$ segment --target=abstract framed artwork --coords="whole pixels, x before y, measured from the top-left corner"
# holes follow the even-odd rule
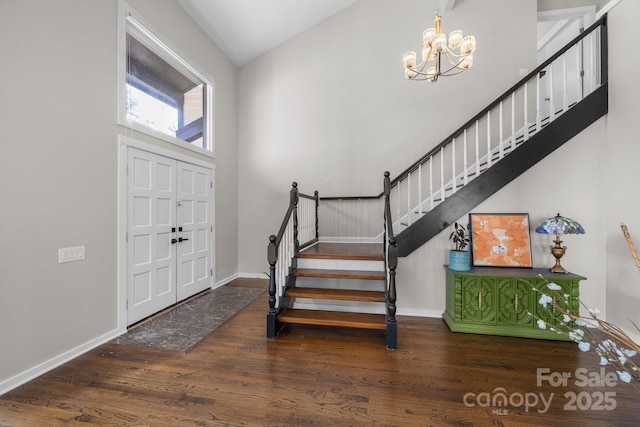
[[[481,266],[494,267],[513,267],[532,268],[531,246],[528,214],[524,213],[511,214],[491,213],[470,213],[469,218],[469,223],[471,238],[471,246],[472,266],[477,267]]]

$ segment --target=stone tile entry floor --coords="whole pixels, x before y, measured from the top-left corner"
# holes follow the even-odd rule
[[[148,347],[166,350],[185,352],[211,333],[218,327],[233,316],[266,290],[262,288],[234,287],[222,286],[199,295],[135,326],[126,333],[114,339],[110,343],[117,344]]]

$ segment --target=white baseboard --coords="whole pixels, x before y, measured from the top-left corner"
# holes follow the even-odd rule
[[[229,283],[235,279],[239,277],[239,276],[237,273],[230,276],[215,283],[212,287],[212,289],[216,289],[217,288],[225,285]]]
[[[404,316],[426,317],[427,318],[441,318],[444,310],[433,310],[411,309],[407,309],[397,308],[397,315]]]
[[[44,374],[101,345],[119,336],[127,330],[121,331],[116,329],[96,338],[82,344],[53,358],[35,366],[6,380],[0,382],[0,396],[19,386],[24,384]]]
[[[262,279],[267,279],[269,278],[265,272],[261,273],[238,273],[236,276],[239,278],[243,278]]]

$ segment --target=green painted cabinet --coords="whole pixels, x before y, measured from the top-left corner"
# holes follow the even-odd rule
[[[548,329],[540,329],[537,325],[536,320],[530,313],[551,323],[555,321],[552,305],[545,309],[538,302],[541,294],[533,289],[546,289],[546,282],[553,282],[562,287],[562,294],[569,295],[568,302],[571,312],[579,312],[579,282],[586,278],[573,274],[555,274],[546,269],[531,269],[476,267],[468,271],[462,272],[446,269],[446,309],[442,316],[452,332],[460,332],[558,340],[567,340],[566,335],[559,334]],[[558,301],[558,305],[563,305],[565,301]]]

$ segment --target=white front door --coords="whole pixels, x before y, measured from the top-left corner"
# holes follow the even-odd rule
[[[212,189],[211,170],[141,150],[128,148],[127,226],[127,324],[130,325],[212,286],[212,239],[213,217],[211,210],[211,193]]]

